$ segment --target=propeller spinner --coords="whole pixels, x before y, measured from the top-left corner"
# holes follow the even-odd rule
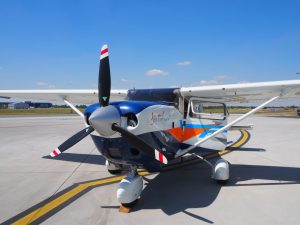
[[[80,131],[71,137],[62,144],[57,148],[50,153],[52,157],[56,156],[65,151],[80,141],[91,133],[95,130],[102,136],[106,137],[110,137],[116,132],[120,133],[123,138],[133,146],[143,152],[149,155],[162,163],[167,164],[168,160],[167,159],[162,152],[154,148],[140,138],[120,126],[121,118],[120,114],[117,108],[109,104],[110,95],[111,87],[111,79],[108,52],[108,46],[104,44],[101,49],[100,56],[99,74],[98,87],[98,93],[99,103],[101,107],[94,111],[89,118],[90,126]]]

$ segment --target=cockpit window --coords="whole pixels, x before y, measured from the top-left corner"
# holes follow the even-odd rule
[[[193,118],[205,119],[220,120],[224,120],[226,115],[226,108],[224,104],[223,103],[207,102],[206,102],[199,100],[194,99],[190,101],[190,111],[189,116]]]

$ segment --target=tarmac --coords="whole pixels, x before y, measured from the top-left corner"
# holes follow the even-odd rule
[[[146,175],[148,181],[144,181],[144,189],[140,200],[135,208],[128,214],[119,212],[119,204],[116,198],[116,192],[120,176],[113,177],[106,171],[105,160],[98,152],[90,137],[86,138],[56,159],[50,159],[48,156],[51,151],[69,137],[85,126],[79,117],[24,117],[0,118],[0,223],[9,224],[104,224],[173,224],[228,224],[233,225],[252,224],[299,224],[300,218],[300,118],[285,118],[254,116],[241,123],[243,125],[250,123],[254,125],[254,129],[250,131],[251,137],[245,145],[223,156],[231,165],[231,179],[226,185],[220,185],[211,179],[211,169],[204,163],[198,163],[158,174]],[[229,131],[229,140],[236,142],[241,136],[240,131]]]

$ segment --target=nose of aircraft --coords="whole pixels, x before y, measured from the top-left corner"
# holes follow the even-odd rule
[[[101,107],[94,111],[89,118],[89,121],[92,126],[101,136],[108,137],[114,134],[117,131],[112,130],[112,125],[115,123],[119,125],[120,125],[121,120],[119,112],[116,107],[112,106],[113,105],[109,105],[105,107]]]

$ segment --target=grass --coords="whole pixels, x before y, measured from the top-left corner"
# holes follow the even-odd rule
[[[77,114],[70,108],[31,108],[29,109],[0,109],[0,115],[63,115],[70,115]]]
[[[280,107],[278,108],[269,108],[263,109],[257,112],[256,114],[260,115],[273,116],[297,116],[297,112],[295,108],[285,107]],[[244,114],[253,109],[249,107],[228,107],[228,110],[230,114]],[[212,108],[210,109],[206,109],[205,108],[204,113],[223,113],[223,109],[217,108]]]
[[[297,112],[295,108],[283,107],[279,107],[281,108],[271,108],[263,109],[257,112],[256,114],[260,115],[273,116],[297,116]],[[235,108],[230,108],[228,109],[230,114],[243,114],[248,112],[252,109],[250,108],[237,108],[233,107]]]
[[[75,115],[76,113],[70,108],[31,108],[29,109],[0,109],[0,116],[3,115],[8,116],[13,115],[11,116],[18,115]],[[287,107],[280,107],[282,108],[270,109],[263,109],[260,111],[255,114],[261,115],[272,116],[297,116],[297,114],[296,109]],[[228,109],[230,114],[243,114],[248,112],[252,109],[251,108],[247,108],[229,107]],[[221,110],[212,110],[217,113]],[[85,109],[79,109],[82,111]]]

